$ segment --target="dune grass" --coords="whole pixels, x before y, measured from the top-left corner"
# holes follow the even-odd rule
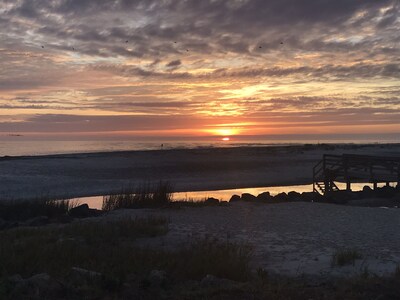
[[[77,222],[64,226],[52,226],[41,228],[18,228],[6,231],[0,232],[0,276],[9,276],[15,274],[19,274],[26,277],[43,272],[62,277],[67,275],[72,267],[80,267],[115,276],[128,273],[135,269],[135,265],[143,260],[136,260],[138,256],[149,255],[146,251],[136,250],[132,244],[137,238],[146,237],[151,237],[165,234],[168,230],[168,223],[165,218],[157,217],[125,219],[116,221],[100,222]]]
[[[335,252],[332,256],[331,265],[334,266],[339,266],[350,265],[350,264],[354,265],[356,260],[362,258],[362,254],[360,253],[355,249],[340,249]]]
[[[144,184],[136,189],[134,188],[127,189],[118,194],[108,195],[103,197],[102,210],[108,211],[125,208],[135,209],[138,208],[152,208],[163,207],[167,206],[171,203],[172,199],[173,193],[172,185],[168,182],[161,182],[156,185]]]
[[[28,200],[20,201],[0,201],[0,218],[9,221],[22,221],[39,216],[46,216],[51,218],[67,214],[70,209],[79,205],[79,201],[64,200],[60,200],[41,198],[43,199]]]
[[[80,221],[61,226],[51,226],[36,228],[17,228],[0,232],[0,286],[11,276],[18,274],[25,279],[35,274],[46,273],[76,291],[81,295],[87,293],[96,293],[104,295],[115,295],[127,284],[133,285],[133,289],[146,285],[147,279],[152,270],[164,270],[172,282],[178,282],[190,280],[200,280],[209,274],[224,278],[241,281],[246,280],[250,275],[250,269],[249,264],[251,252],[250,247],[232,242],[206,238],[194,240],[181,247],[174,249],[164,249],[160,247],[148,247],[138,244],[139,238],[148,238],[163,235],[168,232],[168,220],[162,217],[152,217],[114,220],[92,220]],[[101,273],[101,281],[80,283],[72,280],[73,267]]]
[[[251,277],[249,262],[251,257],[252,249],[249,245],[236,243],[227,240],[223,241],[212,238],[203,238],[205,239],[194,240],[187,246],[177,252],[177,258],[172,269],[176,276],[183,279],[200,279],[209,274],[219,277],[239,281],[245,281]]]

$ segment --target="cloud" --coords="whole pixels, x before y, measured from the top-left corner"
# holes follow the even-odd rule
[[[168,62],[166,65],[167,68],[171,68],[175,69],[179,67],[182,63],[181,60],[175,60]]]
[[[13,127],[28,130],[48,130],[49,124],[55,124],[55,130],[63,130],[63,124],[72,131],[106,129],[107,125],[116,130],[131,128],[183,128],[185,123],[203,127],[206,119],[197,122],[195,116],[229,116],[257,122],[278,120],[289,122],[296,112],[308,112],[312,118],[320,121],[329,114],[323,109],[332,111],[332,123],[336,114],[339,121],[348,121],[341,115],[355,113],[358,117],[348,122],[363,122],[369,118],[374,123],[392,122],[398,108],[396,104],[400,77],[399,38],[400,25],[398,0],[340,0],[332,1],[310,0],[119,0],[5,0],[0,3],[0,108],[24,116],[26,122],[1,124],[3,130]],[[143,116],[127,117],[124,112]],[[116,114],[116,117],[107,117],[102,114]],[[65,113],[72,114],[64,120]],[[88,113],[85,117],[74,116]],[[160,120],[152,115],[163,116]],[[300,123],[303,117],[296,116]]]
[[[297,76],[302,78],[307,77],[311,80],[330,80],[335,79],[346,80],[350,80],[358,78],[365,78],[384,77],[400,79],[400,64],[391,63],[385,64],[369,64],[360,63],[349,66],[337,65],[326,65],[315,67],[302,66],[300,67],[290,67],[284,68],[280,67],[268,68],[252,67],[230,68],[222,68],[214,70],[210,72],[195,73],[177,71],[173,72],[155,71],[151,69],[145,69],[136,66],[101,64],[91,66],[91,68],[108,72],[125,77],[139,76],[144,77],[160,77],[168,79],[196,78],[201,79],[210,78],[208,79],[230,77],[246,78],[265,77],[278,77]],[[179,66],[182,63],[178,60],[169,62],[166,66],[171,67]]]

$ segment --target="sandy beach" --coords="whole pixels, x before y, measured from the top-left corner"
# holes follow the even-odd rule
[[[119,210],[108,214],[105,218],[140,217],[149,215],[164,216],[170,220],[168,235],[161,237],[141,240],[139,244],[160,248],[177,248],[199,238],[207,237],[249,244],[253,248],[252,255],[252,263],[254,268],[263,268],[270,274],[276,274],[292,276],[316,276],[320,278],[351,276],[359,274],[366,270],[372,274],[381,275],[389,275],[394,272],[396,267],[400,262],[400,239],[397,233],[400,222],[400,210],[396,209],[353,207],[339,205],[315,203],[287,203],[266,205],[254,203],[232,203],[226,207],[187,208],[178,210],[159,209],[155,210]],[[340,267],[331,265],[332,256],[335,252],[344,249],[355,249],[363,256],[353,264]]]
[[[67,198],[99,195],[121,191],[121,189],[162,180],[168,181],[173,185],[176,192],[273,186],[308,184],[312,182],[312,168],[321,158],[323,154],[338,154],[347,153],[391,156],[398,155],[400,148],[400,144],[352,145],[320,145],[222,148],[148,151],[115,152],[40,156],[0,157],[0,199],[12,199],[33,198],[42,196]]]

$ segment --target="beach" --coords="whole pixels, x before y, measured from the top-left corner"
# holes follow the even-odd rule
[[[167,236],[140,240],[140,245],[146,247],[154,247],[158,249],[175,249],[183,246],[194,240],[207,237],[225,241],[249,244],[252,248],[252,265],[254,269],[263,268],[270,274],[277,274],[287,276],[309,276],[322,278],[335,277],[348,277],[361,274],[366,268],[371,273],[381,276],[393,273],[400,262],[400,239],[396,231],[400,225],[400,209],[357,207],[320,203],[286,203],[272,204],[248,203],[238,202],[225,207],[218,206],[175,210],[150,209],[140,210],[118,210],[107,215],[107,219],[148,216],[153,215],[165,217],[170,221]],[[335,252],[344,249],[355,249],[362,257],[351,264],[344,266],[332,266],[332,257]]]
[[[317,295],[315,299],[336,299],[337,295],[347,300],[354,291],[361,291],[378,282],[367,294],[372,300],[371,295],[397,293],[400,270],[400,238],[397,233],[400,224],[399,191],[393,185],[373,189],[366,187],[358,191],[338,191],[324,196],[300,189],[296,192],[282,193],[281,187],[286,186],[303,188],[312,182],[312,168],[326,154],[357,154],[396,157],[400,151],[400,144],[343,145],[308,145],[264,147],[251,147],[90,153],[38,156],[4,157],[0,159],[1,196],[0,225],[3,258],[19,250],[22,256],[14,257],[7,265],[9,272],[3,281],[11,286],[10,295],[31,294],[33,290],[47,295],[57,295],[63,291],[85,294],[96,293],[110,294],[117,293],[132,296],[143,294],[145,299],[174,299],[195,291],[201,300],[215,293],[226,294],[228,299],[241,299],[239,295],[259,295],[253,299],[272,299],[268,295],[287,293],[287,299],[297,299],[297,294]],[[125,188],[162,181],[172,183],[176,195],[183,195],[189,191],[209,191],[216,189],[254,188],[252,194],[243,194],[227,199],[204,198],[200,201],[173,201],[172,194],[160,184],[157,191],[150,195],[145,189],[138,199],[130,194],[115,195],[115,199],[127,197],[124,201],[110,202],[111,197],[100,196],[120,192]],[[87,202],[63,201],[50,201],[45,199],[75,198],[98,195],[98,207],[89,207]],[[44,267],[37,269],[37,259]],[[23,199],[41,199],[38,201],[23,201]],[[272,193],[263,193],[258,186]],[[90,290],[81,289],[88,284]]]
[[[241,188],[312,184],[312,168],[322,158],[323,154],[341,154],[345,153],[387,156],[396,156],[400,151],[400,144],[369,144],[364,145],[346,144],[322,144],[312,145],[255,147],[156,150],[150,151],[130,151],[32,156],[4,157],[0,158],[0,199],[27,199],[44,197],[57,198],[69,198],[100,195],[119,192],[124,189],[161,181],[167,181],[171,183],[175,192],[198,191]]]

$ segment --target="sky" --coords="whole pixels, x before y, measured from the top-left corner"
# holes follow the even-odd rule
[[[400,0],[150,0],[0,0],[0,134],[48,137],[107,137],[196,136],[344,134],[391,134],[400,132]]]

